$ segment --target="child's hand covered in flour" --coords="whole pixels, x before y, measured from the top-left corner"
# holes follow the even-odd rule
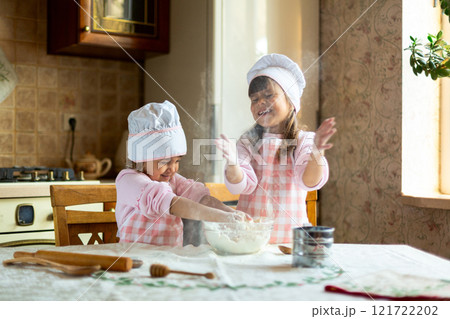
[[[252,219],[252,217],[245,213],[241,211],[237,211],[230,213],[228,217],[228,222],[242,222],[251,221]]]
[[[333,144],[329,143],[327,143],[330,138],[337,132],[336,128],[334,127],[336,123],[334,117],[333,118],[329,118],[323,121],[319,128],[317,130],[315,134],[314,143],[317,149],[320,151],[326,150],[332,148]]]
[[[228,139],[225,135],[221,134],[219,138],[215,140],[215,144],[219,150],[223,151],[223,156],[226,160],[227,161],[227,165],[231,166],[235,166],[237,163],[237,153],[236,144]]]

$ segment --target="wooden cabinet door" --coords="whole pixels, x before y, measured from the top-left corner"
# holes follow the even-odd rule
[[[142,60],[148,55],[165,53],[169,52],[169,0],[48,0],[48,54],[60,54],[129,60],[131,59]]]

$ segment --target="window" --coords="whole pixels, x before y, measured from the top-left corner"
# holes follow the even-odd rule
[[[441,108],[440,117],[441,151],[440,157],[441,171],[440,191],[445,194],[450,194],[450,78],[441,79]],[[447,43],[450,43],[450,23],[447,15],[442,15],[441,19],[442,25],[442,29],[444,33],[444,37]]]
[[[405,197],[421,199],[413,203],[407,199],[403,203],[426,207],[445,208],[450,208],[450,95],[449,78],[435,81],[423,74],[415,77],[409,64],[410,51],[403,51],[402,89],[402,177],[402,192]],[[436,34],[445,24],[444,37],[450,43],[450,30],[448,16],[443,16],[439,6],[434,7],[432,2],[420,0],[403,0],[403,49],[410,45],[410,36],[417,37],[425,43],[428,33]],[[439,197],[441,201],[428,201],[425,199],[435,199]]]
[[[319,101],[318,86],[319,65],[316,60],[319,55],[319,1],[314,1],[232,0],[214,0],[214,71],[215,135],[222,133],[235,140],[255,123],[250,111],[250,102],[247,95],[248,85],[246,79],[246,74],[253,64],[264,54],[275,52],[285,54],[298,63],[305,73],[308,88],[302,97],[302,116],[301,123],[306,125],[313,130],[316,126],[316,113]],[[223,166],[220,162],[215,167],[214,182],[222,182],[223,176]]]

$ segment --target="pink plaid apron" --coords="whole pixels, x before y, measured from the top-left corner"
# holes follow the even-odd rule
[[[170,214],[170,205],[174,196],[180,196],[185,197],[197,202],[206,195],[210,194],[208,189],[202,184],[186,178],[178,174],[174,175],[169,183],[152,181],[147,175],[127,169],[120,172],[116,180],[116,186],[118,194],[118,198],[116,206],[116,218],[118,226],[118,234],[120,238],[120,242],[138,242],[156,245],[182,246],[183,242],[183,224],[181,218]]]
[[[284,162],[280,162],[277,156],[277,152],[281,144],[281,139],[272,134],[273,137],[266,137],[264,142],[259,150],[263,163],[259,160],[252,158],[250,165],[252,166],[258,180],[258,184],[255,190],[250,194],[241,194],[238,204],[237,209],[246,212],[255,218],[262,217],[271,217],[275,218],[274,228],[271,235],[270,243],[281,243],[292,242],[292,228],[299,227],[308,222],[305,203],[307,191],[300,187],[294,172],[294,159],[292,154],[288,155]]]
[[[120,242],[138,242],[157,245],[182,246],[183,240],[183,226],[181,218],[174,216],[167,212],[167,213],[162,214],[161,218],[156,217],[150,219],[145,215],[137,213],[133,214],[121,230],[120,235]]]

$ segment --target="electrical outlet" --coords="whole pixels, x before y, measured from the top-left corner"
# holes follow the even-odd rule
[[[78,116],[76,114],[72,114],[66,113],[64,114],[63,115],[63,130],[66,131],[70,131],[71,129],[71,125],[70,127],[69,120],[72,118],[74,118],[78,124]]]

